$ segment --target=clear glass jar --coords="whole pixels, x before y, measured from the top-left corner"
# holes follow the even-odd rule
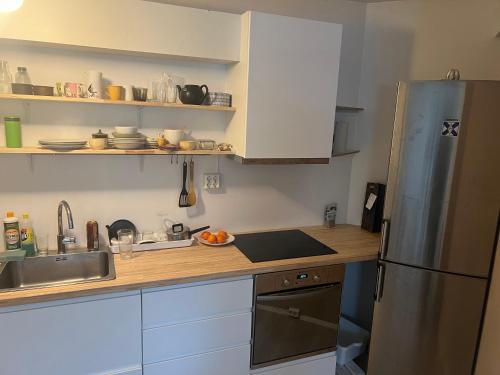
[[[31,84],[31,80],[26,67],[18,67],[17,70],[17,72],[15,76],[15,83],[26,84]]]
[[[12,88],[11,86],[12,82],[12,78],[7,61],[0,61],[0,93],[7,94],[12,92]]]

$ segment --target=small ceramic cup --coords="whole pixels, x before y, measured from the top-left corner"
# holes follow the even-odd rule
[[[64,85],[64,95],[67,97],[71,97],[75,98],[79,97],[79,84],[74,82],[66,82]]]
[[[102,150],[106,149],[107,145],[107,138],[91,138],[89,141],[89,145],[91,149],[96,150]]]
[[[110,85],[106,87],[106,92],[110,100],[122,100],[123,88],[122,86],[114,85]]]

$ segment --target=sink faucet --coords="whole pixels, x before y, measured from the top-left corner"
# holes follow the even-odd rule
[[[58,254],[62,254],[66,253],[66,244],[76,243],[76,237],[65,237],[63,233],[62,212],[64,207],[67,215],[68,225],[69,230],[74,228],[72,214],[71,209],[68,203],[64,199],[59,203],[58,210],[58,233],[57,238]]]

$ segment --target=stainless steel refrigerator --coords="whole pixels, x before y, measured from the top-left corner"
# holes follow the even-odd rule
[[[368,375],[467,375],[473,374],[495,246],[498,239],[500,203],[500,81],[417,81],[409,83],[399,83],[384,215],[372,333],[369,356]]]

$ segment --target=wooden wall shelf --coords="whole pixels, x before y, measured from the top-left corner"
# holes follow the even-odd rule
[[[17,95],[19,94],[0,94],[0,100],[18,100],[32,102],[46,102],[69,103],[97,104],[106,105],[130,106],[141,107],[164,108],[187,109],[226,112],[235,112],[237,108],[231,107],[200,105],[190,105],[178,103],[169,103],[151,102],[133,101],[98,99],[76,98],[53,96]]]
[[[336,153],[334,153],[333,152],[332,157],[338,157],[343,156],[352,155],[356,154],[360,152],[359,150],[350,150],[348,151]]]
[[[234,155],[234,153],[229,151],[207,150],[177,151],[166,151],[158,149],[123,150],[117,149],[94,150],[87,148],[68,151],[57,151],[33,146],[35,147],[10,148],[4,147],[0,147],[0,154],[50,155],[187,155],[200,156],[204,155],[208,156],[227,155]]]
[[[362,111],[365,109],[361,107],[342,106],[336,106],[336,110],[338,111],[349,112],[357,112]]]

